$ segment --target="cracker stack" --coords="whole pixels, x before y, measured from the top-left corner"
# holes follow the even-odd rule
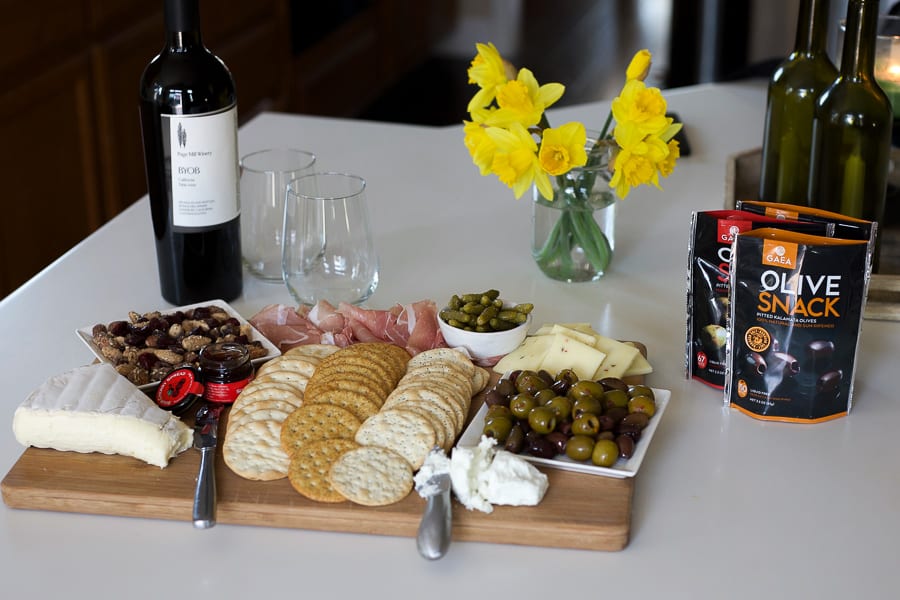
[[[388,395],[403,375],[410,357],[405,350],[395,345],[383,343],[361,343],[344,348],[322,360],[311,377],[306,387],[304,404],[292,412],[283,423],[280,435],[281,448],[290,456],[288,477],[293,487],[303,496],[321,502],[341,502],[347,498],[332,485],[329,475],[332,466],[341,456],[358,448],[355,435],[363,421],[379,412]],[[396,495],[404,484],[402,476],[383,488]],[[382,501],[388,494],[384,491],[372,496],[372,501]]]
[[[295,348],[264,364],[258,371],[255,377],[240,394],[231,408],[226,426],[223,447],[223,457],[228,467],[242,477],[255,480],[272,480],[286,477],[289,465],[289,458],[282,448],[280,442],[282,423],[292,412],[303,404],[304,390],[317,365],[326,357],[337,352],[339,348],[332,345],[308,345]]]
[[[413,473],[422,465],[428,452],[437,445],[449,452],[465,425],[472,397],[486,386],[490,375],[459,351],[443,348],[423,352],[412,358],[400,347],[385,343],[362,343],[339,349],[333,346],[300,346],[265,364],[235,403],[228,424],[224,446],[226,464],[236,473],[249,479],[273,479],[287,476],[292,486],[303,496],[319,502],[351,501],[366,506],[388,505],[403,499],[413,488]]]

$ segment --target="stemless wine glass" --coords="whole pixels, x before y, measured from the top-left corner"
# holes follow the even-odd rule
[[[366,183],[363,178],[346,173],[321,172],[302,176],[289,183],[286,193],[283,234],[283,279],[291,295],[299,304],[314,305],[320,300],[327,300],[336,306],[340,301],[356,304],[367,299],[377,289],[379,264],[370,227],[365,192]]]
[[[285,192],[289,182],[312,171],[316,156],[309,152],[288,148],[276,148],[253,152],[241,158],[240,188],[242,212],[241,217],[241,242],[243,259],[250,273],[263,280],[282,282],[282,240]]]

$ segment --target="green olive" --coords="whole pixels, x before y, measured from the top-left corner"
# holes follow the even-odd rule
[[[510,411],[515,418],[524,420],[528,418],[528,415],[537,404],[536,399],[531,394],[521,393],[512,397],[510,401]]]
[[[555,398],[557,397],[556,393],[550,388],[546,388],[538,391],[534,395],[537,404],[542,405],[546,405]]]
[[[529,425],[533,431],[539,434],[547,434],[554,430],[556,426],[556,416],[552,409],[544,406],[537,406],[530,411],[528,415],[528,421]]]
[[[518,392],[526,392],[533,395],[538,392],[538,391],[549,387],[547,383],[540,375],[533,371],[523,371],[516,379],[516,388]]]
[[[646,396],[655,401],[655,396],[652,389],[648,386],[640,384],[629,386],[628,393],[630,397],[641,396]]]
[[[483,434],[487,436],[495,439],[501,444],[505,442],[514,426],[511,418],[502,416],[496,416],[494,417],[486,418],[483,430]]]
[[[580,461],[587,460],[591,458],[595,443],[592,437],[585,435],[573,435],[567,442],[565,452],[569,458]]]
[[[599,419],[596,414],[584,413],[573,420],[571,428],[574,434],[587,435],[593,436],[599,432],[601,428]]]
[[[496,404],[488,407],[487,411],[485,415],[485,419],[495,416],[502,416],[510,418],[512,414],[510,410],[507,406],[500,404]]]
[[[569,419],[572,413],[572,403],[570,399],[560,396],[556,396],[545,405],[549,408],[554,411],[557,421],[563,421]]]
[[[591,397],[585,397],[577,400],[573,403],[572,412],[573,417],[578,417],[584,414],[588,414],[601,415],[603,412],[603,403],[598,399]]]
[[[628,403],[628,409],[629,413],[643,413],[648,415],[648,417],[652,417],[655,413],[656,407],[654,400],[647,396],[640,395],[632,398]]]
[[[606,392],[605,401],[607,408],[615,406],[624,408],[628,406],[629,397],[627,393],[621,390],[613,389]]]
[[[600,439],[595,444],[591,456],[592,463],[598,466],[605,467],[612,467],[616,462],[619,456],[620,451],[616,442],[608,439]]]
[[[581,380],[571,386],[568,391],[567,396],[574,401],[584,398],[591,397],[602,401],[604,397],[604,389],[602,385],[597,382],[589,380]]]

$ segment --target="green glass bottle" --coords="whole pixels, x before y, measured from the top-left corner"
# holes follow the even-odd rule
[[[815,103],[820,94],[833,82],[838,73],[826,52],[830,0],[801,0],[799,11],[795,47],[791,54],[778,67],[769,83],[761,171],[759,198],[764,201],[807,205],[810,149]]]
[[[893,115],[890,102],[874,77],[875,44],[879,4],[877,0],[849,0],[839,77],[822,93],[817,104],[813,127],[812,170],[808,205],[854,217],[882,221],[888,176]]]

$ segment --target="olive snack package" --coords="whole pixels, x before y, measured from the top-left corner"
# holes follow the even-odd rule
[[[737,235],[733,245],[730,270],[731,291],[730,324],[727,342],[726,404],[753,417],[766,420],[810,423],[828,420],[846,415],[851,409],[856,356],[871,267],[871,248],[867,240],[850,240],[805,234],[776,229],[763,228]]]
[[[692,378],[718,389],[723,389],[725,383],[727,322],[729,315],[729,267],[732,242],[738,233],[764,227],[782,227],[807,233],[826,234],[829,227],[825,224],[794,221],[736,210],[714,210],[693,212],[688,253],[687,282],[685,372],[688,379]]]
[[[875,222],[856,218],[833,212],[805,206],[749,200],[740,200],[736,203],[738,209],[775,218],[809,222],[826,223],[830,229],[826,232],[826,236],[855,240],[868,240],[873,245],[875,241],[877,226]]]

